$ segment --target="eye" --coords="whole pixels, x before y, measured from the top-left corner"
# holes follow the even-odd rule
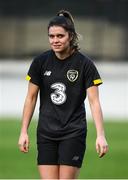
[[[60,38],[60,39],[64,37],[64,34],[58,34],[57,37]]]
[[[51,34],[47,35],[49,36],[49,38],[53,39],[54,37],[55,36]]]

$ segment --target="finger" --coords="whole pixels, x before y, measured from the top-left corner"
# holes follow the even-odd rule
[[[24,152],[24,147],[21,143],[19,146],[20,151],[23,152]]]
[[[100,158],[104,156],[107,152],[108,150],[108,146],[105,146],[101,147],[99,156]]]
[[[100,148],[98,144],[96,144],[96,150],[99,155],[100,152]]]
[[[29,143],[27,142],[25,145],[25,149],[27,153],[29,149]]]
[[[109,149],[108,145],[107,144],[105,151],[107,153]]]
[[[101,158],[106,154],[104,153],[100,153],[99,156],[99,158]]]
[[[104,153],[103,148],[104,147],[100,147],[99,157],[102,157]]]
[[[26,148],[26,145],[24,145],[20,144],[19,147],[20,151],[25,153],[28,152],[28,148]]]

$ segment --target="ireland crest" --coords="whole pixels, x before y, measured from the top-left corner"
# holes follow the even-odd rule
[[[67,73],[67,77],[69,81],[73,82],[77,80],[78,76],[78,71],[76,70],[68,70]]]

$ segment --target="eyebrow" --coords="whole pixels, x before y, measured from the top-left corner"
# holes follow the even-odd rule
[[[51,35],[55,36],[62,35],[66,35],[64,33],[60,33],[56,34],[48,33],[49,37]]]

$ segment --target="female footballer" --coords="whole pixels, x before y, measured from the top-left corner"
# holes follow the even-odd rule
[[[24,106],[21,131],[18,144],[21,152],[27,153],[29,149],[29,143],[28,128],[33,114],[37,99],[38,93],[40,93],[40,99],[39,118],[37,130],[37,142],[38,158],[37,156],[38,167],[41,179],[73,179],[78,178],[79,171],[81,167],[86,147],[86,143],[87,127],[85,106],[84,102],[87,95],[88,97],[92,114],[95,124],[97,134],[96,141],[96,150],[100,157],[104,156],[108,150],[108,145],[105,136],[103,121],[103,117],[99,97],[98,87],[102,82],[101,78],[94,64],[90,58],[79,52],[78,41],[78,36],[75,29],[73,18],[69,12],[62,10],[50,21],[48,27],[48,36],[51,49],[36,57],[33,61],[28,71],[27,80],[29,80],[28,90]]]

